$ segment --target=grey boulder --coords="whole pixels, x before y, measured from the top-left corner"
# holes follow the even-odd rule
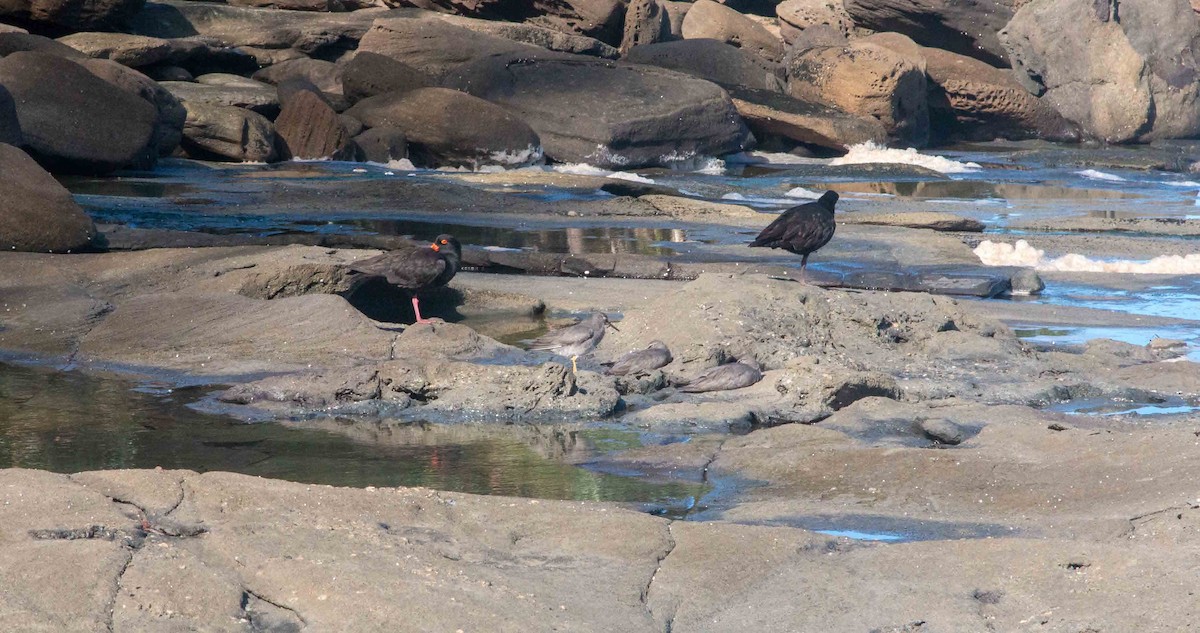
[[[705,79],[726,87],[733,86],[783,92],[783,73],[780,65],[747,51],[713,39],[686,39],[634,47],[628,53],[625,59],[630,62],[667,68]]]
[[[271,162],[277,157],[277,139],[273,124],[263,116],[243,108],[197,102],[184,102],[187,112],[181,145],[189,156],[200,158],[213,158],[245,162]]]
[[[1008,56],[997,35],[1012,17],[1017,7],[1023,4],[1022,0],[845,0],[844,8],[856,25],[873,31],[902,33],[922,45],[946,50],[973,57],[996,66],[1008,66]],[[1073,43],[1066,46],[1074,48]]]
[[[0,207],[0,251],[67,252],[87,247],[97,233],[92,221],[74,201],[70,193],[24,152],[8,144],[0,143],[0,199],[5,201]]]
[[[687,13],[682,24],[682,34],[685,39],[715,39],[751,52],[773,62],[782,62],[784,52],[782,41],[760,24],[726,5],[709,0],[697,0]]]

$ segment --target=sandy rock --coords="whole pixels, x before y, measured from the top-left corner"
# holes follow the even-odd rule
[[[29,32],[22,28],[8,24],[0,23],[0,34],[7,33],[17,33],[26,34]]]
[[[625,24],[620,49],[621,56],[626,56],[634,47],[653,44],[671,39],[671,26],[668,12],[660,0],[632,0],[626,11]]]
[[[365,98],[387,93],[395,93],[432,86],[434,82],[432,78],[405,63],[389,57],[367,51],[361,51],[342,67],[342,91],[351,103],[355,103]]]
[[[929,102],[931,125],[935,143],[949,139],[978,140],[1038,138],[1068,142],[1078,139],[1078,130],[1045,101],[1032,95],[1016,80],[1011,71],[998,69],[973,58],[933,48],[921,48],[921,54],[926,62],[926,72],[929,79]]]
[[[97,233],[94,223],[73,200],[70,193],[26,154],[13,146],[0,143],[0,198],[6,201],[0,216],[0,249],[7,251],[68,252],[88,247]]]
[[[456,15],[436,12],[423,17],[438,19],[480,33],[492,35],[558,52],[614,59],[620,56],[619,50],[600,40],[550,27],[524,22],[507,22],[484,19],[477,19]]]
[[[717,401],[713,402],[684,403],[680,402],[656,404],[624,416],[622,422],[632,426],[652,429],[660,431],[677,430],[705,430],[717,432],[744,432],[750,429],[756,420],[755,413],[746,403]]]
[[[581,58],[549,57],[496,56],[462,67],[447,84],[506,107],[535,129],[543,144],[546,156],[560,162],[584,162],[605,168],[659,165],[700,156],[719,155],[739,150],[747,145],[750,134],[737,116],[726,92],[708,82],[667,70]],[[589,94],[605,94],[605,99],[584,98],[583,89]]]
[[[311,82],[323,92],[333,94],[342,94],[343,86],[340,67],[330,62],[308,58],[299,58],[272,65],[253,74],[252,79],[272,85],[278,85],[287,80],[294,77],[301,77]]]
[[[0,143],[18,147],[22,146],[24,142],[20,127],[15,104],[11,94],[0,85]]]
[[[726,87],[740,87],[778,92],[783,90],[782,69],[779,65],[749,52],[713,39],[687,39],[639,46],[629,51],[625,57],[626,61],[666,68],[702,78]]]
[[[0,59],[0,82],[13,96],[25,142],[30,152],[39,162],[52,171],[78,173],[103,173],[127,167],[149,168],[155,163],[157,155],[155,132],[157,117],[155,108],[143,100],[102,80],[72,61],[38,52],[17,52]],[[89,121],[87,126],[78,126],[77,121]],[[46,81],[46,77],[55,77],[55,82]]]
[[[280,143],[281,158],[349,160],[355,156],[355,149],[350,135],[343,125],[337,114],[317,93],[307,90],[300,90],[286,100],[279,116],[274,123]]]
[[[126,67],[112,60],[102,59],[86,59],[78,62],[94,75],[125,91],[137,96],[154,106],[157,113],[153,141],[159,156],[169,156],[179,145],[186,116],[186,110],[178,99],[158,83],[137,71]]]
[[[191,102],[183,99],[187,114],[181,146],[189,155],[212,156],[235,161],[269,162],[277,158],[276,133],[271,121],[256,112],[237,107]]]
[[[668,17],[670,28],[670,39],[683,39],[682,29],[682,25],[687,13],[692,6],[692,2],[680,0],[661,0]]]
[[[965,2],[950,0],[846,0],[844,8],[855,25],[875,31],[902,33],[922,45],[942,49],[976,58],[994,66],[1008,67],[1008,55],[997,34],[1012,17],[1017,8],[1026,3],[1021,0],[969,0]]]
[[[0,17],[7,17],[25,22],[33,22],[50,29],[59,28],[74,30],[87,30],[114,29],[122,26],[144,6],[146,0],[88,0],[84,2],[68,2],[64,0],[11,0],[0,5]]]
[[[744,49],[772,62],[778,63],[783,60],[783,49],[782,42],[763,27],[735,10],[711,0],[697,0],[687,14],[682,25],[682,36],[687,39],[714,39]]]
[[[159,82],[171,81],[184,82],[194,82],[195,78],[187,69],[180,66],[159,64],[141,69],[142,71],[149,78]]]
[[[275,115],[279,107],[277,89],[267,84],[239,77],[239,82],[232,85],[225,83],[210,83],[216,81],[224,81],[224,78],[215,78],[211,75],[204,75],[197,78],[200,83],[176,82],[161,82],[162,86],[188,107],[194,104],[209,106],[244,108],[265,115]],[[201,80],[206,78],[209,84]]]
[[[406,137],[404,131],[397,128],[386,126],[380,126],[364,131],[353,138],[354,142],[359,151],[358,158],[360,160],[386,164],[392,161],[407,158],[408,154]]]
[[[782,138],[788,141],[840,151],[851,145],[866,142],[885,143],[888,135],[883,125],[875,118],[855,115],[820,104],[766,91],[736,90],[731,94],[735,107],[759,142],[766,142],[773,138]]]
[[[1081,126],[1086,133],[1106,142],[1148,141],[1153,139],[1191,137],[1200,131],[1200,111],[1195,107],[1200,91],[1195,61],[1198,45],[1194,35],[1200,28],[1200,18],[1185,0],[1122,2],[1118,19],[1116,9],[1079,0],[1035,0],[1022,6],[1000,36],[1010,54],[1014,69],[1028,90],[1040,95],[1067,119]]]
[[[1044,282],[1034,269],[1024,268],[1013,274],[1010,282],[1012,295],[1033,295],[1041,293],[1045,288]]]
[[[383,55],[404,63],[432,77],[439,77],[463,64],[491,56],[507,54],[523,54],[530,55],[544,53],[544,49],[498,36],[479,32],[422,14],[409,14],[405,17],[381,18],[375,22],[363,37],[358,50]]]
[[[468,166],[495,165],[518,166],[541,162],[542,151],[538,135],[516,116],[506,109],[462,92],[441,88],[421,88],[416,90],[399,93],[388,93],[360,101],[346,113],[370,127],[385,126],[403,130],[408,146],[409,157],[420,166]]]
[[[775,9],[782,37],[786,44],[792,44],[801,32],[816,26],[828,25],[844,36],[850,35],[854,25],[842,2],[831,0],[786,0],[776,5]]]
[[[964,232],[982,232],[985,227],[984,223],[970,218],[942,212],[918,212],[903,213],[861,213],[849,214],[838,219],[851,224],[865,224],[929,229],[937,231]]]
[[[620,44],[625,13],[625,5],[618,0],[563,0],[554,2],[508,3],[498,0],[483,0],[475,2],[462,2],[458,0],[412,0],[411,5],[434,11],[509,22],[522,22],[567,34],[578,34],[594,38],[611,45]]]
[[[118,33],[84,32],[61,37],[57,40],[93,58],[109,59],[129,67],[141,67],[164,61],[170,56],[173,50],[170,42],[163,39]]]
[[[795,52],[787,64],[787,88],[790,95],[798,99],[829,103],[856,115],[873,117],[881,122],[891,137],[904,144],[922,146],[929,137],[929,116],[925,75],[920,62],[877,44],[854,41],[847,47],[817,47]]]

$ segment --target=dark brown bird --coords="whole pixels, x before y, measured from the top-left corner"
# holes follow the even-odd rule
[[[351,264],[350,269],[363,275],[384,277],[388,283],[412,292],[412,303],[417,323],[429,323],[420,315],[418,295],[425,290],[446,285],[459,270],[461,259],[461,246],[457,239],[450,235],[444,234],[438,236],[429,247],[401,247],[380,255]]]
[[[788,209],[766,227],[749,246],[758,247],[780,248],[802,256],[801,269],[801,279],[804,280],[808,256],[822,247],[830,241],[835,231],[834,208],[839,196],[835,191],[826,191],[818,200],[793,207]]]
[[[763,375],[754,360],[741,360],[736,362],[724,364],[707,370],[684,386],[680,391],[694,393],[738,389],[755,384],[762,379]]]
[[[662,341],[654,340],[644,349],[632,351],[622,356],[607,369],[605,373],[609,375],[623,376],[636,373],[649,371],[663,367],[671,362],[673,358],[669,349]]]

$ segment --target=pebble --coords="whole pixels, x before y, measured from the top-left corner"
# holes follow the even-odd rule
[[[1038,274],[1031,268],[1024,268],[1012,275],[1010,279],[1011,290],[1011,294],[1016,295],[1033,295],[1041,293],[1045,288],[1045,284]]]
[[[943,418],[930,418],[920,421],[919,426],[920,430],[929,438],[946,445],[957,445],[966,439],[966,432],[961,426],[950,420]]]

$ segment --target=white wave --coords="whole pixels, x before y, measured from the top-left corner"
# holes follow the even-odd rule
[[[790,198],[818,199],[824,194],[802,187],[796,187],[787,191],[784,195]]]
[[[1031,267],[1043,271],[1082,272],[1104,272],[1142,274],[1200,274],[1200,254],[1191,254],[1186,256],[1170,255],[1159,256],[1147,261],[1127,260],[1096,260],[1080,254],[1073,253],[1054,258],[1047,258],[1043,250],[1037,249],[1024,240],[1019,240],[1014,244],[986,240],[973,250],[985,266],[1018,266]]]
[[[611,171],[588,164],[584,163],[565,163],[550,166],[550,169],[555,172],[567,174],[590,176],[596,176],[642,183],[647,184],[655,184],[655,180],[644,177],[632,172]]]
[[[1157,181],[1157,184],[1161,184],[1167,186],[1186,188],[1193,188],[1200,187],[1200,182],[1192,181]]]
[[[542,146],[538,145],[530,145],[523,149],[508,151],[502,151],[492,152],[489,157],[490,161],[497,165],[522,167],[537,164],[544,162],[544,155]]]
[[[832,160],[829,164],[834,166],[843,165],[881,163],[903,164],[914,165],[947,174],[975,172],[983,168],[978,164],[971,162],[961,162],[935,155],[920,154],[915,148],[901,149],[888,148],[870,141],[849,146],[847,155]]]
[[[773,206],[786,205],[790,206],[795,204],[795,200],[783,198],[775,198],[756,196],[747,196],[736,192],[734,193],[727,193],[721,196],[722,200],[734,201],[753,206]]]
[[[1120,176],[1092,169],[1086,169],[1088,170],[1077,171],[1073,173],[1089,179],[1113,182],[1124,182],[1128,180]]]
[[[807,164],[823,164],[827,161],[823,159],[800,156],[794,154],[777,152],[762,152],[757,151],[743,153],[744,162],[748,164],[796,165]]]

